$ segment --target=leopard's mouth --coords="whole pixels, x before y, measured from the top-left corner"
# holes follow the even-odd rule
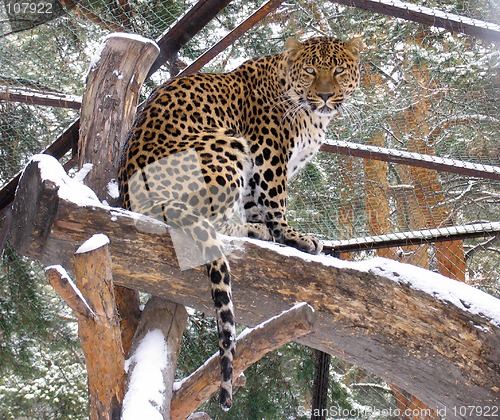
[[[340,103],[331,106],[327,104],[321,105],[323,106],[319,106],[312,104],[311,106],[314,112],[319,115],[324,116],[334,116],[338,114],[339,114]]]

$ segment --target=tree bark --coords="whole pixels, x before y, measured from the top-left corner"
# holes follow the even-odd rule
[[[466,288],[458,300],[438,298],[426,290],[444,282],[447,278],[414,267],[379,259],[372,262],[354,263],[334,259],[318,262],[315,257],[284,247],[242,239],[228,256],[234,279],[234,296],[237,320],[245,325],[252,326],[284,310],[297,301],[306,301],[317,310],[317,319],[314,332],[303,337],[297,341],[356,364],[417,396],[433,408],[447,408],[449,418],[454,418],[452,408],[466,405],[490,405],[498,401],[500,390],[500,327],[486,314],[476,314],[466,309],[473,306],[468,295],[479,296],[492,308],[500,307],[498,300],[461,283],[452,283],[450,291]],[[35,160],[28,165],[21,179],[13,208],[12,243],[20,253],[50,264],[57,263],[69,267],[75,248],[93,233],[104,233],[110,237],[115,283],[137,290],[141,290],[202,311],[213,310],[205,268],[178,271],[173,245],[165,225],[136,214],[91,203],[86,206],[79,205],[68,198],[59,197],[58,188],[64,189],[64,182],[41,175]],[[422,291],[404,280],[419,272],[419,282],[426,284]]]
[[[120,205],[118,197],[110,193],[110,181],[116,177],[120,164],[121,155],[126,141],[128,131],[132,124],[138,102],[140,90],[151,66],[159,53],[158,46],[146,39],[115,34],[107,37],[100,49],[100,54],[89,70],[86,83],[87,87],[82,102],[79,135],[79,170],[88,162],[94,166],[86,176],[85,183],[94,190],[101,201],[105,200],[113,205]],[[138,324],[140,315],[138,292],[119,286],[115,289],[116,304],[121,318],[122,340],[125,355],[129,354],[135,330]]]
[[[90,419],[119,419],[123,394],[125,375],[124,368],[124,356],[121,340],[120,325],[115,303],[111,266],[111,259],[107,244],[102,247],[81,253],[76,253],[74,257],[74,266],[76,289],[72,287],[69,279],[60,275],[60,271],[53,268],[47,269],[47,274],[52,285],[61,295],[73,310],[78,319],[78,333],[87,366],[89,397]]]
[[[124,145],[136,111],[140,90],[150,67],[159,53],[158,47],[153,43],[145,39],[129,38],[123,35],[116,34],[108,37],[100,49],[100,55],[97,61],[92,64],[87,77],[85,93],[82,102],[79,136],[79,169],[86,163],[93,163],[93,168],[85,178],[85,184],[92,188],[101,201],[105,200],[113,205],[117,205],[116,197],[110,195],[108,191],[108,185],[111,179],[116,178]]]

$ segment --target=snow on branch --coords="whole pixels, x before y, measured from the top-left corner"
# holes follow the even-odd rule
[[[248,328],[237,336],[233,375],[237,377],[251,365],[260,359],[266,354],[299,337],[310,332],[313,328],[314,320],[314,309],[305,303],[301,303],[260,324],[253,328]],[[172,419],[184,419],[203,404],[212,394],[218,390],[220,373],[219,356],[218,351],[203,365],[191,375],[179,382],[175,382],[175,389],[172,401]]]

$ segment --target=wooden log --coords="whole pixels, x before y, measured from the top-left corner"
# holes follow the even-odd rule
[[[90,186],[101,200],[106,200],[113,204],[117,199],[108,193],[108,184],[117,174],[125,140],[134,118],[140,91],[149,69],[159,53],[158,47],[152,42],[142,37],[119,34],[114,34],[107,37],[100,49],[96,61],[92,64],[87,77],[86,90],[82,101],[79,136],[79,169],[86,163],[92,163],[94,167],[86,177],[85,183]]]
[[[128,356],[133,345],[134,335],[141,318],[140,303],[139,292],[122,286],[115,286],[115,300],[118,312],[120,316],[120,326],[122,334],[122,343],[124,354]]]
[[[121,334],[119,320],[115,303],[111,267],[111,261],[106,238],[106,242],[96,248],[87,250],[83,249],[76,253],[74,258],[75,286],[67,276],[62,275],[61,271],[53,267],[48,268],[47,272],[50,282],[73,310],[78,319],[78,333],[87,366],[90,414],[90,419],[116,419],[119,415],[122,402],[125,376],[124,371],[124,355],[121,343]]]
[[[122,419],[148,418],[147,412],[158,413],[165,419],[170,419],[172,393],[175,376],[175,370],[181,347],[181,339],[187,322],[188,314],[183,306],[157,297],[151,297],[145,307],[134,338],[134,342],[131,352],[130,364],[128,368],[126,391],[122,415]],[[132,389],[131,384],[135,387],[139,386],[133,382],[138,381],[142,388],[148,388],[149,384],[141,382],[150,380],[151,372],[144,378],[137,377],[145,372],[136,372],[136,367],[141,368],[141,362],[149,363],[140,359],[143,355],[137,355],[146,336],[154,331],[161,332],[165,353],[159,356],[164,359],[164,363],[156,374],[160,379],[163,388],[160,399],[157,395],[148,395],[144,393],[137,393],[137,389]],[[146,366],[153,369],[157,366]]]
[[[453,408],[470,405],[489,406],[498,401],[500,394],[500,301],[471,287],[419,268],[383,259],[355,263],[332,258],[307,255],[292,249],[258,241],[242,240],[229,255],[234,281],[234,295],[237,321],[248,326],[253,326],[298,302],[307,301],[317,312],[315,331],[296,340],[311,347],[325,351],[364,368],[418,397],[432,408],[447,409],[449,418],[461,418],[453,415]],[[53,166],[45,161],[52,158],[43,155],[28,165],[21,179],[13,208],[12,243],[19,252],[46,263],[68,265],[77,246],[93,233],[104,233],[110,236],[115,283],[158,296],[204,311],[212,312],[209,284],[204,267],[179,272],[176,265],[175,250],[165,225],[137,214],[102,206],[99,202],[88,200],[84,206],[74,201],[75,187],[68,188],[68,179],[48,178],[50,171],[41,176],[37,165]]]
[[[138,102],[140,90],[151,66],[159,54],[159,48],[152,42],[143,37],[120,34],[109,35],[100,47],[99,52],[87,75],[86,90],[82,100],[79,135],[79,161],[77,166],[81,169],[85,163],[91,163],[93,167],[86,177],[85,183],[94,190],[100,200],[104,200],[119,206],[118,195],[111,192],[109,186],[112,179],[116,178],[127,134],[132,124]],[[138,292],[118,286],[115,291],[116,302],[121,318],[122,342],[125,354],[129,354],[134,333],[140,317]]]
[[[237,377],[251,365],[268,353],[297,338],[311,331],[314,323],[314,310],[308,304],[299,304],[290,309],[250,330],[244,330],[237,338],[235,360],[234,358],[233,376]],[[172,419],[183,419],[187,417],[209,399],[211,395],[219,389],[220,369],[219,354],[216,353],[201,367],[192,374],[180,382],[179,387],[175,390],[172,402]]]

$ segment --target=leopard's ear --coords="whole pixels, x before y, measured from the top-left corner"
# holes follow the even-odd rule
[[[358,60],[360,56],[361,51],[364,49],[365,45],[361,37],[355,37],[346,43],[346,46],[348,50],[352,55],[354,59]]]
[[[294,59],[297,55],[297,54],[302,47],[302,44],[297,40],[293,38],[290,38],[286,40],[285,45],[285,50],[289,53],[290,59]]]

